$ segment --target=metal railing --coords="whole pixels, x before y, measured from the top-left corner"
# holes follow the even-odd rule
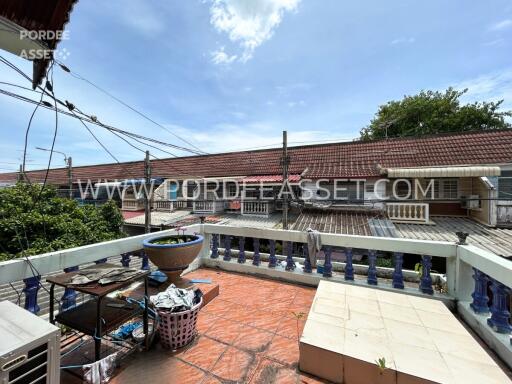
[[[388,216],[392,221],[404,222],[429,223],[429,204],[423,203],[407,203],[386,203],[386,212]]]
[[[342,283],[363,285],[408,294],[425,296],[451,303],[468,324],[512,367],[512,358],[510,313],[508,308],[512,283],[512,262],[494,254],[471,245],[433,241],[331,234],[320,233],[325,261],[316,270],[309,262],[307,256],[307,238],[305,232],[255,228],[246,228],[208,224],[197,224],[185,228],[186,233],[202,233],[206,239],[196,264],[244,273],[256,274],[315,286],[322,278]],[[141,249],[142,240],[155,234],[137,236],[29,257],[30,265],[24,258],[0,262],[0,285],[23,280],[24,307],[33,312],[38,313],[37,293],[40,288],[42,276],[86,264],[121,255],[121,263],[126,266],[132,253]],[[415,287],[403,277],[409,272],[403,269],[403,261],[414,255],[420,255],[421,271]],[[442,291],[437,289],[431,271],[433,257],[443,258],[447,267]],[[364,253],[369,261],[363,276],[356,276],[355,271],[362,269],[352,260],[355,249]],[[392,268],[378,268],[378,259],[389,253],[393,255]],[[332,261],[332,252],[342,249],[346,258],[343,263]],[[62,301],[72,306],[72,296],[67,292],[62,297]],[[378,272],[383,269],[388,270],[390,278],[383,278]],[[147,258],[143,263],[143,268],[148,268]],[[172,234],[174,229],[161,232]],[[301,250],[298,258],[296,249]],[[283,248],[282,254],[277,250]]]

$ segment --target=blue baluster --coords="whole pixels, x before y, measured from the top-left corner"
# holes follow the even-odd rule
[[[302,253],[305,260],[304,263],[304,272],[307,273],[312,273],[312,266],[309,259],[309,251],[308,247],[303,245],[302,248]]]
[[[141,266],[141,270],[150,270],[149,262],[147,254],[146,255],[145,251],[141,251],[140,254],[141,260],[142,262]]]
[[[429,294],[433,294],[434,292],[432,285],[432,279],[430,273],[432,265],[431,256],[423,255],[421,261],[422,267],[422,272],[421,274],[419,290],[424,293]]]
[[[352,248],[345,248],[346,262],[344,279],[348,281],[353,281],[354,279],[353,257],[353,252]]]
[[[63,295],[61,298],[61,310],[64,311],[68,309],[72,308],[76,306],[76,300],[77,294],[75,290],[70,288],[65,288]],[[72,266],[74,267],[65,268],[63,271],[67,273],[76,271],[80,270],[78,266]]]
[[[332,248],[331,246],[325,246],[324,249],[324,266],[323,277],[332,277],[332,264],[331,260]]]
[[[398,252],[394,252],[394,268],[393,277],[392,275],[393,280],[392,284],[394,288],[400,289],[404,289],[403,275],[402,271],[403,261],[403,253]]]
[[[121,254],[121,263],[123,267],[129,267],[131,259],[131,257],[130,253],[125,253]]]
[[[473,278],[475,283],[475,287],[473,292],[471,295],[474,301],[469,305],[475,313],[485,313],[489,312],[489,305],[488,307],[489,298],[487,292],[487,287],[489,280],[488,276],[486,274],[475,268],[473,268]]]
[[[491,317],[487,319],[487,324],[495,331],[499,333],[504,333],[508,334],[512,331],[512,327],[509,323],[510,313],[507,308],[507,298],[510,293],[510,289],[495,279],[491,278],[491,290],[493,294],[491,308],[490,306]]]
[[[225,235],[224,240],[224,248],[225,248],[223,260],[226,261],[230,261],[231,259],[231,236],[229,235]]]
[[[368,259],[369,263],[367,280],[368,284],[373,285],[377,285],[378,283],[377,279],[376,262],[376,251],[374,250],[369,250]]]
[[[24,308],[32,313],[36,314],[41,310],[37,303],[37,297],[38,291],[40,287],[40,276],[33,276],[23,280],[25,284],[23,291],[25,294],[25,303]]]
[[[102,258],[104,259],[100,259],[96,261],[95,260],[95,264],[102,264],[107,262],[107,258]]]
[[[290,271],[294,270],[295,268],[295,263],[293,259],[293,243],[289,241],[285,244],[287,244],[287,250],[286,265],[285,270]]]
[[[275,251],[276,249],[276,244],[275,240],[269,240],[269,262],[268,266],[269,268],[273,268],[276,267],[277,263],[277,259]]]
[[[212,234],[212,239],[211,258],[215,259],[219,257],[218,249],[219,245],[219,235],[217,234]]]
[[[261,261],[260,260],[260,248],[259,250],[260,245],[259,238],[253,238],[253,250],[254,248],[253,260],[252,264],[256,266],[259,266]]]
[[[238,259],[238,263],[242,264],[246,262],[245,247],[245,237],[239,237],[239,248]]]

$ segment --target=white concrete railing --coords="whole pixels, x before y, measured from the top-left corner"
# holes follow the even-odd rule
[[[160,211],[172,211],[178,209],[182,209],[187,207],[187,201],[183,200],[156,200],[152,203],[154,204],[154,209]]]
[[[220,200],[194,200],[193,203],[193,212],[196,213],[215,213],[224,211],[224,201]]]
[[[386,203],[386,211],[389,218],[393,221],[413,222],[420,223],[429,223],[429,204],[423,203],[405,203]]]
[[[274,211],[274,207],[275,203],[272,201],[241,201],[241,215],[263,216],[267,216]]]
[[[122,210],[139,210],[144,208],[144,204],[142,199],[138,199],[132,198],[134,199],[123,199],[122,202]]]

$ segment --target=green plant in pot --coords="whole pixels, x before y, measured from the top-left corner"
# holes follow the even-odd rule
[[[189,285],[188,281],[180,277],[181,274],[198,255],[203,245],[204,237],[198,234],[190,235],[186,235],[183,230],[182,235],[179,232],[175,235],[158,235],[147,239],[143,241],[143,248],[150,261],[157,266],[159,270],[167,275],[169,284],[174,284],[179,287],[185,287]]]

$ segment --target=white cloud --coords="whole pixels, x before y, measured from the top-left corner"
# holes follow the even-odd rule
[[[237,59],[237,55],[229,55],[225,52],[224,47],[222,47],[217,50],[212,52],[211,53],[211,58],[213,63],[216,64],[226,65],[230,64]]]
[[[393,45],[407,44],[411,44],[415,42],[415,38],[413,37],[401,37],[393,40],[392,40],[390,44]]]
[[[296,10],[300,0],[213,0],[210,9],[210,22],[219,33],[226,33],[231,41],[240,45],[243,51],[239,58],[240,61],[245,62],[252,58],[256,48],[271,38],[275,30],[281,22],[283,17],[284,13]],[[225,55],[232,58],[237,56]]]
[[[503,109],[512,109],[512,68],[508,68],[504,70],[482,75],[471,79],[464,80],[453,87],[460,90],[467,88],[468,92],[464,97],[465,100],[470,102],[477,101],[495,101],[503,99],[504,100]]]
[[[490,30],[497,31],[503,30],[512,27],[512,19],[506,19],[491,25]]]

